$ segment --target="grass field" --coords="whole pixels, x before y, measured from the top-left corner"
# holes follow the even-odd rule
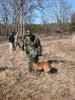
[[[18,46],[16,51],[12,53],[9,52],[9,45],[8,41],[4,42],[0,44],[0,100],[75,100],[75,40],[74,38],[75,36],[54,37],[50,36],[46,37],[43,36],[39,37],[41,42],[42,46],[43,53],[39,60],[40,61],[48,61],[50,62],[53,69],[49,74],[48,79],[46,76],[45,78],[44,72],[42,72],[37,76],[32,72],[33,73],[29,73],[27,68],[28,68],[27,64],[28,60],[24,51],[22,51]]]

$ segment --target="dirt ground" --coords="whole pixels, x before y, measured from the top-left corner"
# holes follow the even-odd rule
[[[51,63],[52,69],[49,74],[47,78],[44,73],[45,72],[41,72],[37,77],[33,72],[31,73],[29,73],[27,68],[28,68],[27,64],[28,60],[24,51],[22,51],[18,46],[16,51],[12,53],[9,52],[9,44],[8,42],[4,42],[0,44],[0,100],[75,100],[75,40],[74,38],[75,36],[66,36],[61,38],[59,37],[55,37],[49,36],[47,37],[40,37],[41,42],[42,46],[43,53],[39,60],[40,61],[49,61],[47,62]]]

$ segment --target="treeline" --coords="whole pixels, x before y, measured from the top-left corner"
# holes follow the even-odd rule
[[[25,31],[27,30],[31,30],[31,32],[35,34],[39,34],[40,36],[40,34],[49,35],[54,35],[68,33],[69,35],[71,31],[71,33],[75,31],[75,24],[69,23],[65,23],[62,27],[62,29],[60,29],[60,25],[56,23],[52,23],[50,24],[27,24],[23,26]],[[18,28],[20,29],[16,29],[11,26],[13,25],[9,25],[6,27],[2,24],[0,24],[0,35],[4,36],[8,36],[11,31],[18,32],[19,32],[20,35],[21,31],[21,27]],[[20,26],[21,26],[21,25],[20,24]],[[24,31],[24,33],[25,33],[25,32]]]
[[[65,32],[70,31],[71,28],[72,31],[73,27],[72,29],[73,26],[70,28],[70,26],[69,22],[71,22],[71,18],[73,13],[72,6],[69,2],[70,1],[60,0],[48,0],[48,2],[45,1],[47,0],[0,0],[0,24],[1,22],[0,27],[0,35],[6,35],[6,36],[8,35],[10,31],[17,31],[22,34],[28,29],[29,29],[33,32],[37,33],[38,34],[48,34],[61,33]],[[37,23],[38,22],[42,24],[34,24],[32,23]],[[52,24],[49,24],[50,23]]]

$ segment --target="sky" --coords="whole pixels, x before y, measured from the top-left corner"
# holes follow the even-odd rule
[[[75,0],[69,0],[69,4],[70,2],[74,11],[75,11]]]
[[[42,23],[40,13],[41,12],[37,11],[37,17],[36,15],[34,23],[38,24]],[[75,12],[75,0],[67,0],[70,4],[71,5],[74,12]],[[44,17],[45,17],[45,16],[44,15]],[[50,23],[50,20],[49,21]]]
[[[75,0],[67,0],[68,2],[72,7],[73,12],[75,12]],[[41,23],[41,19],[39,11],[38,13],[37,11],[38,15],[36,18],[36,21],[33,23],[40,24]]]

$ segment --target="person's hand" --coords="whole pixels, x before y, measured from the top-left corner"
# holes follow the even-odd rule
[[[27,56],[31,61],[33,59],[31,55],[27,54]]]
[[[42,54],[39,54],[39,56],[42,56]]]
[[[22,47],[23,52],[24,51],[24,47]]]
[[[26,50],[26,54],[29,54],[29,52],[30,51]]]
[[[29,59],[32,61],[34,61],[37,56],[33,55],[29,55]]]

